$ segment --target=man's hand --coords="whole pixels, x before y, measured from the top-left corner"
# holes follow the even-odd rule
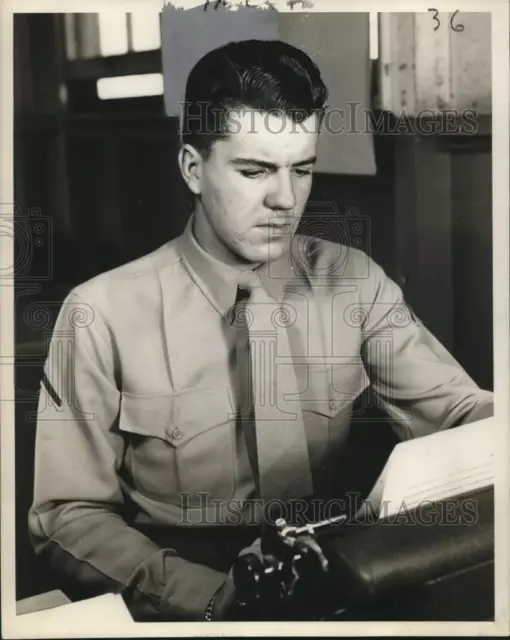
[[[233,566],[229,571],[227,579],[220,589],[216,592],[213,610],[213,620],[222,620],[234,616],[238,605],[236,595],[233,572]],[[257,556],[262,563],[263,561],[263,555],[261,549],[261,539],[257,538],[250,546],[241,550],[239,557],[248,554],[253,554]]]

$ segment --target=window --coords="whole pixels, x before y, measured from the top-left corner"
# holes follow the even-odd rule
[[[101,12],[98,16],[99,46],[101,56],[118,55],[126,54],[129,49],[129,39],[128,35],[129,31],[128,22],[127,18],[129,14],[124,14],[105,12]]]
[[[163,74],[133,74],[131,75],[103,78],[97,79],[97,87],[98,97],[102,100],[161,95],[163,94]]]
[[[130,13],[122,13],[114,11],[103,11],[97,14],[66,14],[64,19],[66,42],[66,55],[69,60],[82,59],[100,56],[122,55],[131,52],[139,52],[161,49],[161,39],[160,14],[155,12],[141,11]]]
[[[122,100],[140,103],[140,99],[161,96],[163,92],[163,83],[161,59],[161,33],[160,14],[156,11],[138,11],[129,13],[108,10],[95,14],[65,14],[63,19],[69,95],[77,98],[70,105],[78,109],[101,111],[105,106],[103,101]]]

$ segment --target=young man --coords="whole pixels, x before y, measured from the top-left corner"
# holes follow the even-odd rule
[[[84,593],[121,591],[136,619],[222,619],[236,599],[231,568],[239,553],[259,547],[249,500],[320,496],[335,473],[334,458],[345,443],[353,401],[369,383],[393,417],[400,437],[415,437],[492,415],[492,394],[479,389],[447,352],[408,311],[399,288],[362,252],[319,239],[294,234],[310,191],[320,125],[328,95],[317,68],[303,52],[281,42],[250,41],[230,44],[208,54],[194,67],[188,79],[179,164],[185,181],[195,197],[196,208],[183,235],[136,261],[95,278],[73,290],[64,303],[56,325],[42,385],[37,439],[35,497],[28,521],[36,552]],[[259,346],[276,369],[276,382],[265,387],[257,373]],[[276,401],[259,401],[262,392],[277,393]],[[281,308],[288,322],[274,315]],[[242,348],[249,339],[257,348]]]

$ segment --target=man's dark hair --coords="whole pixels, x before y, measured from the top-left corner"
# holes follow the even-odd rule
[[[228,112],[234,108],[245,108],[267,113],[285,114],[297,122],[304,121],[315,112],[322,118],[328,93],[318,68],[308,55],[299,49],[281,41],[246,40],[227,44],[209,52],[196,63],[188,77],[183,108],[181,136],[183,144],[190,144],[207,156],[214,141],[226,135]]]

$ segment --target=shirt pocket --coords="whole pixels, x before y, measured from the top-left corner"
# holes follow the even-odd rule
[[[197,495],[209,496],[213,499],[230,499],[233,495],[236,485],[235,479],[234,436],[235,425],[232,400],[227,387],[210,387],[193,389],[162,396],[139,396],[123,393],[118,428],[127,435],[128,442],[125,458],[125,465],[132,477],[136,488],[148,497],[182,506],[206,498]]]
[[[345,363],[339,364],[334,364],[332,368],[332,392],[337,402],[339,408],[343,406],[352,404],[366,387],[370,383],[361,358],[357,358]]]
[[[310,461],[313,469],[321,465],[324,461],[327,455],[329,446],[329,437],[330,423],[332,418],[336,412],[336,406],[330,405],[329,401],[318,401],[311,403],[306,403],[302,410],[303,420],[308,446]]]
[[[313,390],[313,400],[303,403],[303,414],[310,448],[314,452],[317,459],[322,459],[333,450],[337,450],[343,446],[347,440],[354,402],[369,382],[361,359],[353,359],[346,362],[318,365],[314,367],[312,375],[311,386]]]
[[[344,364],[334,364],[332,372],[332,405],[336,409],[329,424],[329,445],[332,450],[340,450],[345,444],[348,437],[356,399],[357,399],[369,383],[368,377],[361,359],[355,359]]]

